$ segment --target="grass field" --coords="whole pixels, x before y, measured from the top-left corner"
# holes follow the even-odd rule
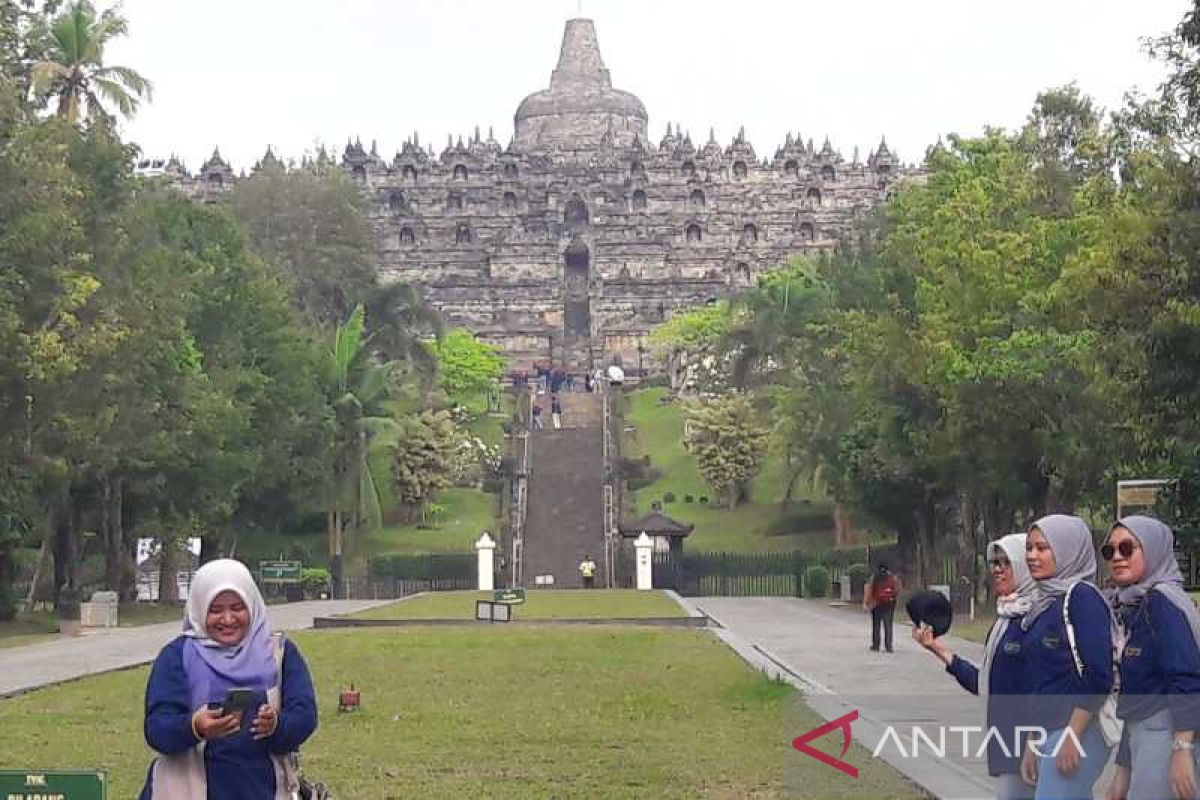
[[[322,716],[320,730],[302,751],[305,771],[330,783],[335,797],[352,799],[414,797],[563,798],[783,798],[785,770],[789,786],[798,780],[808,798],[914,798],[922,795],[904,779],[855,745],[848,757],[862,768],[857,781],[788,748],[790,739],[820,723],[787,685],[766,680],[709,635],[690,631],[631,630],[614,628],[537,630],[517,628],[307,632],[294,636],[314,673]],[[133,798],[141,784],[151,755],[142,742],[142,696],[147,669],[143,668],[88,679],[0,701],[0,767],[103,767],[110,772],[112,798]],[[351,681],[362,691],[362,711],[340,715],[334,712],[336,692]],[[817,741],[840,752],[838,736]]]
[[[655,591],[619,590],[570,591],[562,590],[531,590],[527,594],[525,603],[514,606],[514,620],[555,619],[674,617],[687,616],[679,604],[663,593]],[[473,619],[475,600],[491,600],[492,592],[459,591],[430,593],[401,602],[369,609],[350,615],[357,618],[376,619]]]
[[[637,513],[647,513],[652,502],[660,500],[668,493],[675,494],[676,502],[664,504],[664,511],[672,517],[696,525],[685,546],[690,551],[736,551],[740,552],[804,550],[817,551],[832,548],[834,539],[832,527],[800,533],[776,532],[781,516],[780,502],[784,487],[784,464],[780,454],[771,452],[751,488],[751,501],[732,510],[699,504],[701,495],[715,501],[712,491],[701,477],[694,457],[683,448],[684,411],[679,402],[663,404],[659,401],[669,393],[663,388],[654,388],[628,394],[629,408],[625,422],[635,430],[623,440],[623,458],[638,458],[649,453],[652,466],[664,473],[662,478],[636,492]],[[793,510],[827,510],[832,520],[832,510],[827,500],[807,495],[800,486],[793,494]],[[698,502],[685,503],[688,494]]]
[[[19,613],[17,621],[0,623],[0,648],[14,647],[46,640],[55,637],[58,631],[58,622],[54,612],[46,610]],[[164,605],[145,603],[123,604],[119,610],[118,619],[121,627],[130,627],[163,622],[179,622],[182,613],[180,607],[173,605]]]

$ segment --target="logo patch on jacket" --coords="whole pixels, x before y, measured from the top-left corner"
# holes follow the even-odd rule
[[[1046,649],[1057,649],[1060,644],[1060,638],[1056,635],[1053,634],[1042,637],[1041,642]]]
[[[1143,653],[1142,648],[1138,647],[1131,646],[1126,648],[1124,652],[1124,657],[1140,657]]]
[[[1017,654],[1021,652],[1022,647],[1020,642],[1009,642],[1005,644],[1004,651],[1008,655]]]

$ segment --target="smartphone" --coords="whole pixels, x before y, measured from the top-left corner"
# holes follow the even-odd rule
[[[250,688],[234,687],[236,688],[230,688],[222,705],[222,710],[224,714],[228,714],[243,711],[249,707],[255,694],[254,690]]]

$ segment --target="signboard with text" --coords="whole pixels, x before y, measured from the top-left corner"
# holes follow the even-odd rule
[[[301,582],[303,567],[300,561],[281,560],[277,561],[261,561],[259,565],[261,578],[264,583],[271,583],[288,584]]]
[[[526,600],[526,592],[524,588],[515,588],[511,589],[495,589],[493,601],[496,603],[512,605],[513,604],[523,604]]]
[[[101,771],[73,770],[0,770],[0,800],[106,800],[106,774]]]

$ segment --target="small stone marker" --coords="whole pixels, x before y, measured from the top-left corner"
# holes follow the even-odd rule
[[[84,627],[118,627],[119,599],[117,592],[111,591],[98,591],[93,593],[89,602],[80,603],[80,624]]]

